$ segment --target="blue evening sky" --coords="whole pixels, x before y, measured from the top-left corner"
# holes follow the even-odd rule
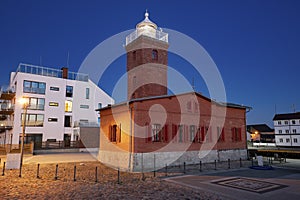
[[[70,55],[69,65],[70,71],[77,71],[88,53],[101,42],[113,35],[126,30],[134,28],[137,23],[144,19],[145,8],[149,10],[151,20],[155,22],[158,26],[176,30],[191,37],[204,47],[216,64],[222,76],[225,86],[228,101],[253,107],[252,111],[247,114],[247,124],[266,123],[272,126],[272,119],[274,115],[276,106],[277,113],[292,112],[293,103],[296,111],[300,111],[300,94],[299,90],[300,70],[300,1],[294,0],[244,0],[168,1],[141,0],[129,1],[99,1],[81,0],[71,1],[47,0],[43,1],[35,0],[16,1],[12,0],[0,0],[0,85],[8,85],[10,72],[15,71],[20,62],[46,66],[54,68],[60,68],[67,65],[67,51]],[[191,83],[193,78],[196,90],[208,96],[207,89],[204,82],[189,63],[175,54],[169,54],[169,64],[185,76]],[[110,95],[116,82],[125,73],[126,61],[125,56],[121,56],[107,70],[99,83],[100,87]]]

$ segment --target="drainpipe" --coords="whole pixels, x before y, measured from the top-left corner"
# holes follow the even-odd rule
[[[128,104],[130,112],[130,133],[129,148],[129,157],[128,168],[129,172],[130,170],[132,166],[131,167],[131,163],[132,157],[131,159],[132,155],[132,117],[133,119],[132,114],[132,108],[128,102]]]

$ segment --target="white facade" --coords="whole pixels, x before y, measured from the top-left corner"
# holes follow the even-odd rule
[[[275,115],[273,122],[274,120],[275,138],[276,146],[289,146],[291,147],[300,146],[300,113],[293,113],[289,114]]]
[[[24,64],[20,64],[17,72],[11,73],[11,78],[10,87],[14,89],[16,93],[15,98],[14,123],[12,131],[12,144],[18,144],[20,136],[22,132],[22,123],[21,116],[24,112],[23,105],[17,101],[23,97],[29,98],[31,102],[27,110],[27,116],[26,136],[34,137],[39,142],[51,139],[58,141],[66,140],[67,139],[73,141],[80,138],[79,127],[79,123],[83,123],[87,125],[99,126],[98,115],[95,110],[101,106],[107,106],[107,104],[113,104],[114,100],[89,79],[87,75],[74,73],[65,71],[65,76],[63,70],[59,70]],[[67,93],[67,86],[70,92]]]

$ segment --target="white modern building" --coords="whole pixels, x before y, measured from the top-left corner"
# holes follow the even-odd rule
[[[293,147],[300,146],[300,112],[295,112],[297,113],[276,114],[273,119],[275,132],[275,138],[276,146],[280,146]]]
[[[29,104],[26,117],[26,142],[33,141],[40,144],[43,141],[75,141],[80,139],[80,125],[87,127],[99,127],[99,120],[97,112],[94,110],[110,104],[114,104],[114,100],[89,79],[87,74],[81,74],[72,72],[68,72],[68,68],[62,68],[61,70],[26,64],[19,64],[17,71],[11,73],[9,91],[2,92],[0,98],[1,100],[0,104],[2,109],[0,110],[2,118],[1,124],[5,125],[0,136],[0,142],[8,144],[19,144],[22,131],[22,125],[24,118],[23,114],[25,110],[19,100],[25,97]],[[6,98],[7,94],[12,94]]]

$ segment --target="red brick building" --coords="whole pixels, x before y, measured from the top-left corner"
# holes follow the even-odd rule
[[[138,24],[135,32],[126,38],[128,89],[128,102],[99,109],[101,118],[99,160],[108,165],[131,171],[148,170],[154,170],[154,159],[156,169],[168,165],[172,165],[185,162],[189,164],[203,162],[212,162],[216,160],[238,159],[247,157],[246,133],[246,107],[234,104],[218,103],[196,92],[192,92],[176,95],[167,95],[168,34],[158,31],[156,25],[148,19],[148,13],[145,13],[145,20]]]

